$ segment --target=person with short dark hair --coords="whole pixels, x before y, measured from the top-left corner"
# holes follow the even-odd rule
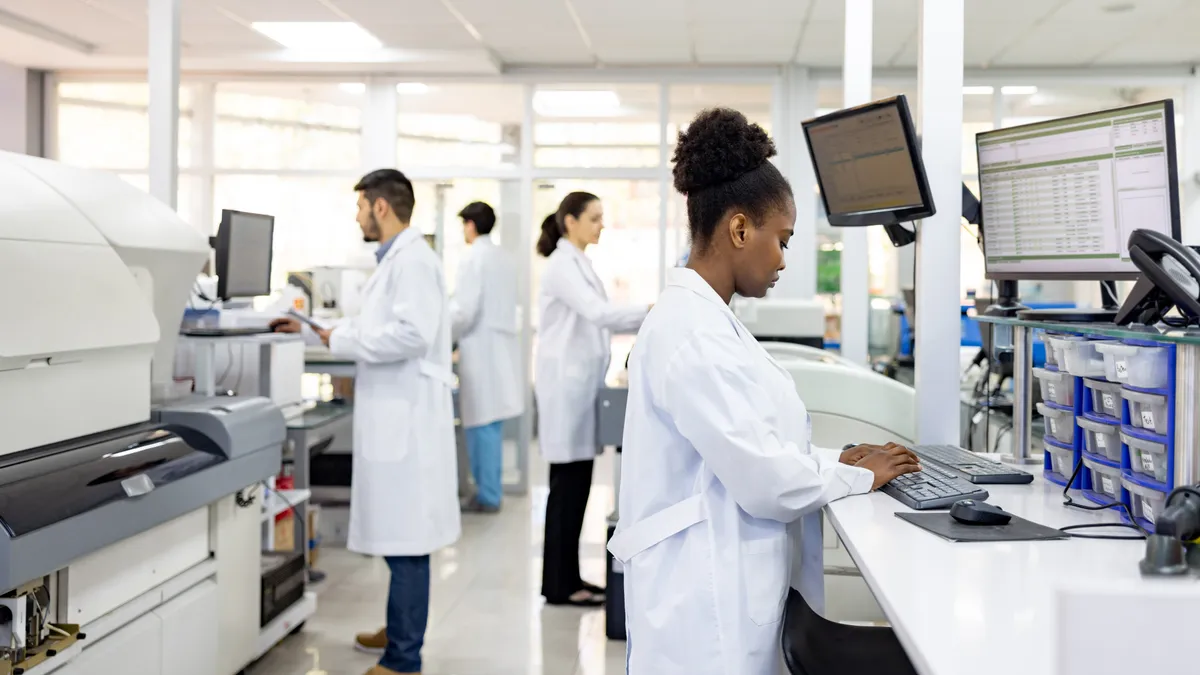
[[[461,533],[452,399],[451,332],[442,267],[437,255],[410,224],[415,201],[411,182],[399,170],[383,169],[366,174],[354,188],[358,195],[358,221],[364,240],[378,243],[378,267],[363,289],[361,313],[315,333],[334,355],[356,362],[352,480],[348,550],[385,558],[391,573],[384,629],[358,635],[353,646],[359,650],[380,655],[380,661],[366,675],[418,674],[422,668],[421,654],[429,612],[430,554],[457,541]],[[303,332],[299,320],[277,319],[271,326],[280,332]]]
[[[775,362],[728,307],[733,295],[762,298],[784,270],[784,253],[792,234],[797,211],[790,185],[769,159],[776,151],[767,133],[734,110],[715,109],[702,112],[678,138],[673,167],[675,189],[686,195],[691,251],[686,266],[668,270],[668,284],[639,332],[629,364],[629,389],[624,436],[618,524],[608,548],[623,566],[628,637],[627,668],[629,675],[666,673],[772,675],[782,672],[780,633],[792,557],[788,529],[794,522],[801,546],[795,560],[800,573],[798,588],[812,607],[823,610],[821,507],[838,498],[868,492],[901,474],[920,470],[915,455],[901,446],[857,446],[841,451],[811,445],[811,422],[791,375]]]
[[[459,351],[460,411],[476,493],[463,504],[464,511],[479,513],[496,513],[500,508],[502,497],[503,421],[522,415],[524,410],[517,308],[517,266],[511,255],[496,244],[490,236],[496,221],[494,209],[484,202],[473,202],[460,211],[465,240],[471,247],[459,266],[455,294],[451,304],[452,324]]]
[[[549,494],[546,505],[542,584],[542,594],[550,605],[596,606],[605,602],[604,588],[582,581],[579,565],[579,540],[591,486],[594,459],[597,454],[595,407],[611,355],[611,333],[636,331],[650,309],[646,305],[622,306],[609,301],[603,285],[584,252],[589,245],[597,243],[603,226],[603,209],[599,198],[588,192],[572,192],[563,199],[557,211],[545,219],[536,250],[548,259],[542,278],[539,296],[540,321],[535,362],[535,392],[537,403],[539,449],[549,465]]]

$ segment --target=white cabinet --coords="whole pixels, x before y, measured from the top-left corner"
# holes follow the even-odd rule
[[[162,626],[160,618],[154,612],[143,616],[93,644],[87,645],[81,654],[60,672],[64,675],[162,675]]]
[[[161,675],[213,675],[217,673],[218,645],[218,606],[217,585],[214,581],[206,580],[172,600],[152,613],[161,620]]]

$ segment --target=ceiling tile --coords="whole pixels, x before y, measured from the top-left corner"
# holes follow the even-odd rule
[[[404,0],[400,1],[362,0],[326,0],[361,24],[372,24],[377,22],[390,23],[440,24],[459,23],[440,0]]]
[[[617,65],[632,64],[630,65],[648,64],[662,65],[688,63],[691,59],[691,48],[687,45],[646,45],[630,48],[629,47],[612,49],[596,45],[597,56],[602,61],[609,64]]]
[[[504,24],[518,29],[526,22],[538,22],[567,20],[571,19],[565,3],[561,0],[450,0],[466,19],[477,26],[481,24]]]
[[[612,22],[619,19],[630,25],[642,22],[672,22],[681,23],[687,19],[687,0],[572,0],[572,3],[581,19],[586,25],[593,21]]]
[[[1044,23],[1025,33],[994,59],[993,65],[1027,66],[1032,65],[1067,66],[1088,64],[1120,42],[1125,29],[1121,25],[1105,22],[1077,22],[1073,24],[1068,40],[1061,27],[1050,22]]]
[[[844,44],[844,28],[842,20],[832,20],[812,21],[807,25],[800,41],[800,45],[796,55],[796,61],[801,64],[813,66],[838,66],[842,63]]]
[[[293,21],[328,22],[345,20],[345,18],[315,0],[224,0],[214,4],[248,21],[255,22],[278,22]]]
[[[370,32],[381,40],[386,46],[404,49],[459,49],[476,48],[480,44],[459,24],[432,29],[429,24],[395,23],[374,23],[369,26]]]
[[[809,6],[813,0],[738,0],[734,1],[722,0],[687,0],[687,19],[694,22],[721,22],[744,23],[756,22],[764,26],[776,26],[780,24],[792,24],[797,30],[808,14]]]

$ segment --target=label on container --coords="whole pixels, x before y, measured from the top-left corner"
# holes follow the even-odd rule
[[[1115,361],[1115,368],[1117,377],[1122,380],[1127,379],[1129,374],[1127,360],[1120,359]]]
[[[1056,390],[1054,384],[1048,384],[1047,389],[1049,396],[1052,400],[1056,399]]]
[[[1115,492],[1113,480],[1110,476],[1100,476],[1101,486],[1101,491],[1112,496]]]
[[[1144,451],[1139,453],[1141,458],[1141,464],[1144,472],[1153,475],[1154,473],[1154,457],[1152,453]]]
[[[1153,429],[1155,426],[1155,422],[1153,412],[1148,408],[1143,408],[1140,413],[1141,422],[1143,427],[1149,429]]]
[[[1152,504],[1148,499],[1142,498],[1143,512],[1143,517],[1150,522],[1155,522],[1155,513]]]
[[[1113,394],[1109,393],[1102,393],[1102,397],[1103,407],[1106,409],[1114,409],[1117,407],[1115,402],[1115,398]]]
[[[1047,423],[1049,427],[1052,434],[1056,434],[1058,432],[1056,431],[1057,427],[1056,420],[1052,417],[1047,417]]]
[[[1107,445],[1106,435],[1099,433],[1095,433],[1095,444],[1097,448],[1101,449],[1105,449]]]

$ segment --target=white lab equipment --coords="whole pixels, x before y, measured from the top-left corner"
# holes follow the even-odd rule
[[[74,168],[37,158],[0,153],[0,284],[22,290],[10,296],[0,336],[0,403],[6,427],[0,438],[0,501],[6,504],[0,536],[0,592],[49,579],[49,623],[76,624],[89,634],[86,643],[58,644],[57,673],[67,675],[118,672],[140,675],[225,675],[241,669],[256,655],[260,507],[237,509],[233,494],[277,472],[285,429],[279,409],[262,398],[174,399],[173,358],[180,324],[196,275],[209,253],[206,238],[162,204],[111,174]],[[249,649],[239,649],[239,636],[252,623]],[[187,633],[190,646],[180,647],[174,639]],[[138,658],[130,659],[130,645],[137,645]]]
[[[757,340],[798,344],[819,348],[823,346],[826,314],[823,302],[817,299],[774,298],[770,297],[760,299],[734,296],[729,307]]]
[[[338,266],[323,266],[311,268],[311,315],[318,318],[337,318],[355,316],[361,311],[364,289],[373,271],[372,267]]]

